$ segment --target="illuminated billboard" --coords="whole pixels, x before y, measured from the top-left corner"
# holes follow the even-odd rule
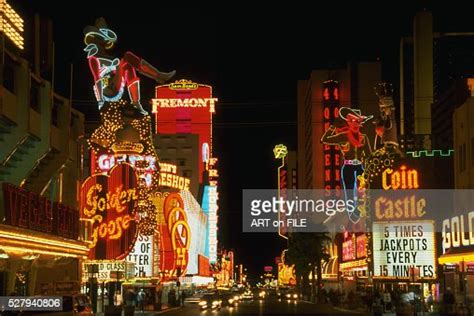
[[[165,279],[177,277],[187,274],[187,270],[189,262],[189,252],[192,238],[190,227],[188,223],[188,217],[184,209],[184,201],[179,193],[165,193],[162,199],[162,208],[159,212],[159,222],[158,220],[160,241],[159,252],[159,265],[160,269],[164,274]]]
[[[130,251],[134,244],[136,236],[135,209],[138,199],[137,183],[134,168],[128,164],[117,164],[112,168],[108,174],[96,174],[86,179],[82,185],[80,198],[81,216],[81,220],[90,223],[92,238],[89,255],[89,259],[123,259]]]
[[[217,260],[217,247],[218,243],[217,239],[218,221],[218,216],[217,214],[218,206],[217,202],[218,198],[217,186],[205,186],[204,189],[202,208],[208,217],[208,236],[206,239],[206,250],[205,254],[209,259],[211,263],[215,263]]]
[[[130,279],[134,277],[135,268],[133,262],[124,261],[108,260],[88,260],[83,262],[82,275],[82,280],[84,283],[90,280],[91,273],[94,273],[95,277],[96,277],[98,282],[105,282],[121,280],[126,279]]]
[[[374,270],[374,277],[408,279],[429,279],[436,278],[436,267],[435,240],[434,221],[419,220],[417,221],[389,222],[376,222],[373,224]]]
[[[159,182],[160,186],[172,188],[180,190],[189,191],[190,184],[191,180],[188,178],[177,175],[177,166],[173,164],[165,163],[160,163],[160,173]]]
[[[191,241],[189,249],[189,260],[187,270],[187,274],[199,274],[199,256],[205,255],[206,249],[207,223],[207,217],[191,193],[183,190],[180,193],[184,203],[184,209],[186,213],[191,236]]]
[[[135,263],[135,277],[150,277],[154,276],[153,265],[154,252],[156,247],[154,241],[154,235],[148,236],[139,235],[136,240],[133,248],[130,252],[127,257],[127,261]]]
[[[23,20],[12,7],[8,4],[6,0],[0,0],[0,32],[4,33],[19,49],[24,50],[24,39],[23,35],[24,31],[24,22]]]
[[[215,111],[215,107],[217,99],[212,96],[212,86],[200,84],[185,79],[181,79],[173,83],[157,86],[155,90],[155,97],[152,101],[153,108],[152,112],[155,114],[156,130],[157,134],[195,134],[199,135],[199,157],[207,156],[212,157],[212,116]],[[199,164],[199,180],[201,183],[204,170],[204,164]],[[204,148],[207,152],[203,153]]]
[[[329,128],[339,116],[340,101],[339,98],[339,84],[337,81],[329,80],[324,82],[323,87],[323,116],[324,130],[328,130]],[[329,145],[330,144],[324,144],[324,186],[326,190],[336,189],[340,189],[340,156],[339,149]]]

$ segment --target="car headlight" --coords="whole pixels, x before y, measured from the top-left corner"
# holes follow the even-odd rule
[[[298,296],[299,295],[295,294],[294,293],[293,298],[297,299],[295,298],[298,298]]]
[[[239,300],[240,298],[237,294],[235,297],[234,295],[234,300]]]
[[[215,300],[217,301],[213,301],[212,304],[213,306],[218,305],[219,305],[219,301]]]
[[[234,301],[234,299],[230,298],[229,300],[228,298],[228,301],[231,305]]]
[[[205,301],[200,301],[199,304],[201,306],[207,305],[207,302]]]
[[[290,294],[286,294],[286,297],[289,298],[292,296]]]

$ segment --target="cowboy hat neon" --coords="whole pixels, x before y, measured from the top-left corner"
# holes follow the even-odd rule
[[[343,120],[347,121],[349,120],[348,116],[352,116],[356,118],[360,123],[361,124],[363,124],[373,118],[373,115],[367,116],[361,114],[361,110],[359,109],[354,109],[346,107],[341,107],[339,110],[339,115]]]

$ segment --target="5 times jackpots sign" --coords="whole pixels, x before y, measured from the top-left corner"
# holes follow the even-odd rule
[[[375,222],[373,225],[374,268],[374,276],[386,278],[405,279],[430,279],[436,277],[435,262],[435,241],[434,225],[433,221],[419,221],[389,222]]]

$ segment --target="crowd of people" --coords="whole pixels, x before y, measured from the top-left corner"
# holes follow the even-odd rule
[[[394,312],[398,309],[410,309],[417,312],[425,311],[426,312],[433,312],[436,304],[441,311],[448,311],[457,308],[455,297],[450,288],[446,289],[438,302],[436,302],[432,294],[428,294],[426,297],[422,297],[419,290],[404,292],[398,289],[392,290],[371,289],[356,291],[349,291],[345,292],[338,289],[332,289],[327,290],[322,288],[322,297],[325,302],[336,306],[345,307],[358,307],[362,309],[386,312]]]

